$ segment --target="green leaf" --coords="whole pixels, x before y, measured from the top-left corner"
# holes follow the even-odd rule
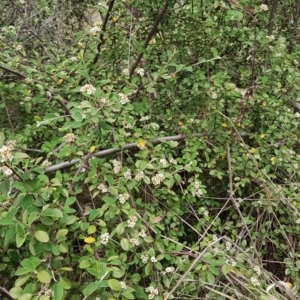
[[[49,240],[49,235],[44,231],[36,231],[34,234],[35,238],[39,241],[43,243],[47,243]]]
[[[4,143],[5,137],[5,136],[3,132],[0,132],[0,147],[1,149]]]
[[[208,283],[210,284],[214,284],[215,280],[215,276],[210,272],[208,272],[207,277]]]
[[[9,292],[10,296],[14,299],[19,299],[19,298],[23,293],[23,289],[20,287],[16,287],[12,288]]]
[[[37,275],[37,279],[42,283],[46,284],[50,284],[50,283],[52,279],[52,277],[49,272],[45,270],[40,270],[42,271],[39,271]]]
[[[87,234],[92,234],[96,232],[97,230],[96,226],[94,225],[90,225],[88,228],[87,232],[89,233]]]
[[[121,246],[123,250],[128,251],[130,247],[130,244],[128,240],[129,239],[123,238],[121,240]]]
[[[23,268],[19,268],[15,273],[15,275],[22,275],[32,272],[32,269]]]
[[[56,233],[56,237],[57,241],[60,237],[63,237],[67,235],[68,233],[68,229],[61,229]]]
[[[18,152],[13,152],[13,157],[20,160],[23,159],[29,158],[29,157],[26,153]]]
[[[20,287],[26,283],[29,278],[31,278],[31,275],[22,275],[24,276],[19,276],[19,278],[14,282],[16,283],[14,283],[16,287]]]
[[[0,225],[12,225],[16,223],[14,219],[10,217],[3,217],[5,218],[1,218],[0,221]]]
[[[225,276],[226,275],[232,271],[233,268],[234,267],[228,264],[223,264],[222,268],[222,272]]]
[[[108,282],[109,287],[114,291],[121,291],[123,290],[121,285],[119,281],[115,279],[109,279]]]
[[[128,299],[135,299],[134,295],[130,292],[128,291],[124,291],[122,294],[122,296],[126,297]]]
[[[43,216],[58,218],[62,218],[63,216],[62,212],[59,209],[55,208],[48,208],[40,214]]]
[[[54,286],[53,287],[54,296],[54,300],[62,300],[64,295],[64,290],[62,284],[58,282],[55,282]]]
[[[36,269],[39,264],[40,266],[41,261],[40,259],[35,257],[32,257],[28,259],[24,259],[21,263],[21,265],[25,268],[29,269],[34,270]]]
[[[85,296],[89,296],[94,293],[97,289],[99,284],[97,283],[99,282],[93,282],[89,284],[88,285],[85,289],[84,294]]]
[[[24,294],[19,298],[17,299],[19,300],[31,300],[33,296],[32,294],[26,293],[28,294]]]
[[[107,196],[104,196],[103,199],[106,203],[110,205],[114,205],[114,204],[116,201],[117,200]]]

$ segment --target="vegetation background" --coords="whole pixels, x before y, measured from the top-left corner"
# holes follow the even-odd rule
[[[299,28],[300,0],[242,0],[238,1],[200,0],[112,0],[108,1],[76,0],[2,0],[0,7],[0,127],[0,299],[41,300],[160,299],[296,299],[299,292],[300,248],[300,184],[299,121],[300,115]]]

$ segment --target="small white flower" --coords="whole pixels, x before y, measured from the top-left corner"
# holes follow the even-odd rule
[[[70,144],[75,141],[75,135],[73,133],[70,133],[66,134],[63,138],[63,139],[66,144]]]
[[[296,224],[300,224],[300,219],[298,219],[294,222],[296,222]]]
[[[84,93],[88,93],[86,94],[91,95],[95,93],[96,89],[93,85],[89,84],[87,84],[85,85],[80,88],[80,92]]]
[[[300,118],[300,113],[298,112],[297,112],[294,114],[295,118]]]
[[[129,241],[132,245],[133,246],[139,246],[139,241],[137,239],[133,238],[132,237]]]
[[[79,59],[75,56],[74,56],[70,58],[70,61],[74,62],[78,60]]]
[[[43,161],[41,166],[43,167],[47,167],[53,164],[47,159]]]
[[[120,98],[120,103],[123,105],[130,102],[130,101],[127,95],[123,94],[124,93],[119,93],[118,95]]]
[[[152,258],[150,259],[152,263],[156,263],[157,261],[157,259],[153,256],[154,257],[150,257]]]
[[[253,269],[255,273],[256,272],[258,276],[260,276],[262,272],[261,271],[259,266],[255,266]]]
[[[261,4],[260,6],[260,10],[263,11],[268,11],[269,7],[268,9],[268,5],[264,4]]]
[[[130,69],[126,68],[123,70],[123,74],[127,76],[129,75],[129,70]]]
[[[127,287],[125,282],[120,282],[120,284],[123,290],[124,288],[126,291]]]
[[[107,191],[107,186],[105,184],[101,183],[102,184],[99,184],[97,188],[103,193],[106,193]]]
[[[17,45],[15,48],[16,51],[22,51],[23,50],[23,46],[21,45]]]
[[[134,178],[136,181],[141,181],[144,177],[144,172],[143,171],[139,171],[139,173],[138,171]]]
[[[95,26],[90,29],[90,34],[95,36],[96,35],[98,34],[99,31],[100,33],[101,29],[97,26]]]
[[[119,194],[118,198],[121,204],[124,204],[126,200],[127,201],[130,197],[131,196],[127,193],[123,193],[125,194]]]
[[[105,234],[101,234],[100,241],[101,239],[101,244],[106,245],[108,243],[109,239],[109,233],[103,233]]]
[[[165,269],[166,273],[171,273],[175,271],[174,267],[168,267]]]
[[[0,168],[0,172],[1,170],[3,174],[8,177],[13,174],[13,172],[9,167],[5,166],[4,166]]]
[[[165,158],[161,158],[163,159],[160,159],[160,163],[162,166],[163,167],[167,167],[168,165],[168,163],[166,159]]]
[[[253,277],[251,277],[251,284],[254,286],[260,286],[259,280],[257,278]]]
[[[275,36],[273,35],[269,35],[271,36],[266,36],[266,37],[269,41],[273,41],[275,38]]]
[[[148,259],[148,257],[144,255],[141,255],[142,262],[145,264],[147,263]]]
[[[137,71],[137,75],[138,73],[142,78],[144,76],[145,72],[143,68],[138,68],[140,69],[137,69],[136,73]]]
[[[124,172],[124,177],[127,181],[128,180],[132,179],[131,171],[129,168],[128,170]]]
[[[114,174],[118,174],[120,172],[121,168],[121,163],[119,161],[115,160],[113,160],[113,166],[114,166],[113,170]]]
[[[139,236],[143,238],[145,238],[147,235],[145,231],[146,230],[142,230],[139,232]]]

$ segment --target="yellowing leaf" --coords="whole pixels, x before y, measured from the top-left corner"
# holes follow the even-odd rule
[[[63,84],[61,83],[65,80],[61,78],[61,80],[60,78],[57,82],[57,84],[61,85],[59,84]]]
[[[232,131],[231,130],[226,132],[228,133],[226,134],[230,134],[228,135],[232,134]]]
[[[250,151],[251,153],[255,153],[256,151],[256,149],[255,148],[251,148]]]
[[[237,126],[240,127],[241,127],[241,123],[237,123]]]
[[[270,159],[272,162],[275,161],[276,158],[275,157],[271,157],[271,159]]]
[[[90,149],[90,153],[94,152],[96,148],[96,146],[91,146]]]
[[[118,17],[115,16],[112,18],[113,22],[117,22],[118,18]]]
[[[146,148],[145,144],[146,146],[146,141],[140,138],[139,140],[138,138],[138,143],[137,144],[138,148],[140,148],[142,150]]]
[[[180,120],[178,123],[179,126],[182,126],[183,124],[182,120],[181,122]]]
[[[225,128],[229,126],[225,123],[222,123],[221,126]]]
[[[95,243],[96,239],[92,237],[88,237],[84,239],[85,244],[86,243],[89,244]]]
[[[174,73],[172,73],[171,76],[172,78],[176,78],[176,74]]]
[[[260,137],[262,140],[265,136],[265,134],[261,134]]]

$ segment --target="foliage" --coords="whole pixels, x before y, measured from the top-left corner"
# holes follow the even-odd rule
[[[263,4],[259,1],[201,1],[201,5],[192,0],[178,1],[110,1],[106,4],[89,1],[10,1],[4,0],[1,37],[1,110],[0,157],[1,161],[0,188],[0,290],[3,299],[39,300],[82,299],[219,299],[287,299],[298,293],[300,216],[299,187],[299,142],[300,92],[299,53],[296,2]],[[292,289],[285,281],[293,282]]]

